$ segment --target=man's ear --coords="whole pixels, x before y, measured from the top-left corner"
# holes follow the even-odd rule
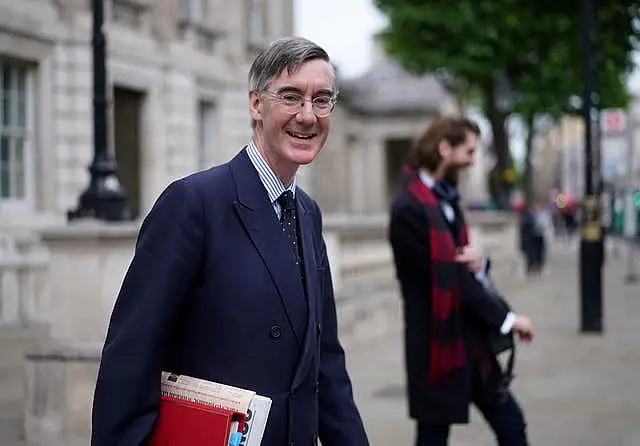
[[[263,103],[262,98],[256,91],[250,91],[249,94],[249,98],[250,114],[253,120],[258,121],[262,121]]]
[[[451,153],[452,149],[451,145],[445,140],[444,139],[439,142],[438,147],[438,152],[441,158],[444,159],[448,157],[449,157],[450,153]]]

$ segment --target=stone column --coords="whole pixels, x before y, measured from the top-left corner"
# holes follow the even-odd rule
[[[366,211],[370,213],[377,213],[386,212],[388,206],[387,202],[385,152],[385,142],[382,137],[366,139],[366,147],[367,155],[365,183],[366,199],[367,204]]]
[[[355,213],[364,213],[367,208],[367,198],[366,183],[368,172],[366,161],[367,159],[367,152],[363,140],[354,137],[352,144],[348,145],[348,178],[350,202],[349,211]]]
[[[140,172],[141,178],[140,217],[146,215],[159,195],[166,186],[167,182],[167,132],[166,128],[167,122],[165,84],[161,78],[148,92],[144,102],[142,111],[143,147],[141,154]]]

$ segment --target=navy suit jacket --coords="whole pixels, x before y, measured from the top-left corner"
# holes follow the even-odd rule
[[[315,445],[319,436],[323,446],[359,446],[369,444],[353,399],[351,382],[346,371],[344,353],[338,339],[336,313],[330,270],[322,234],[321,214],[318,205],[299,188],[296,193],[306,281],[306,297],[296,269],[294,255],[256,171],[244,149],[230,162],[175,181],[164,190],[142,224],[133,259],[127,272],[113,310],[103,350],[94,397],[92,420],[92,446],[143,446],[154,426],[160,401],[160,373],[164,370],[251,389],[272,398],[273,402],[262,446]]]

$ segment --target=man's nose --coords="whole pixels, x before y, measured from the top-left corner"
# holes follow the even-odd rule
[[[305,100],[303,104],[301,104],[300,108],[296,116],[297,122],[302,123],[312,123],[316,121],[316,116],[313,110],[312,101]]]

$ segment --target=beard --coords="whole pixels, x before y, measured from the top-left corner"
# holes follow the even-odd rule
[[[457,187],[459,182],[460,176],[460,171],[464,168],[460,166],[449,166],[445,172],[444,176],[444,180],[453,186]]]

